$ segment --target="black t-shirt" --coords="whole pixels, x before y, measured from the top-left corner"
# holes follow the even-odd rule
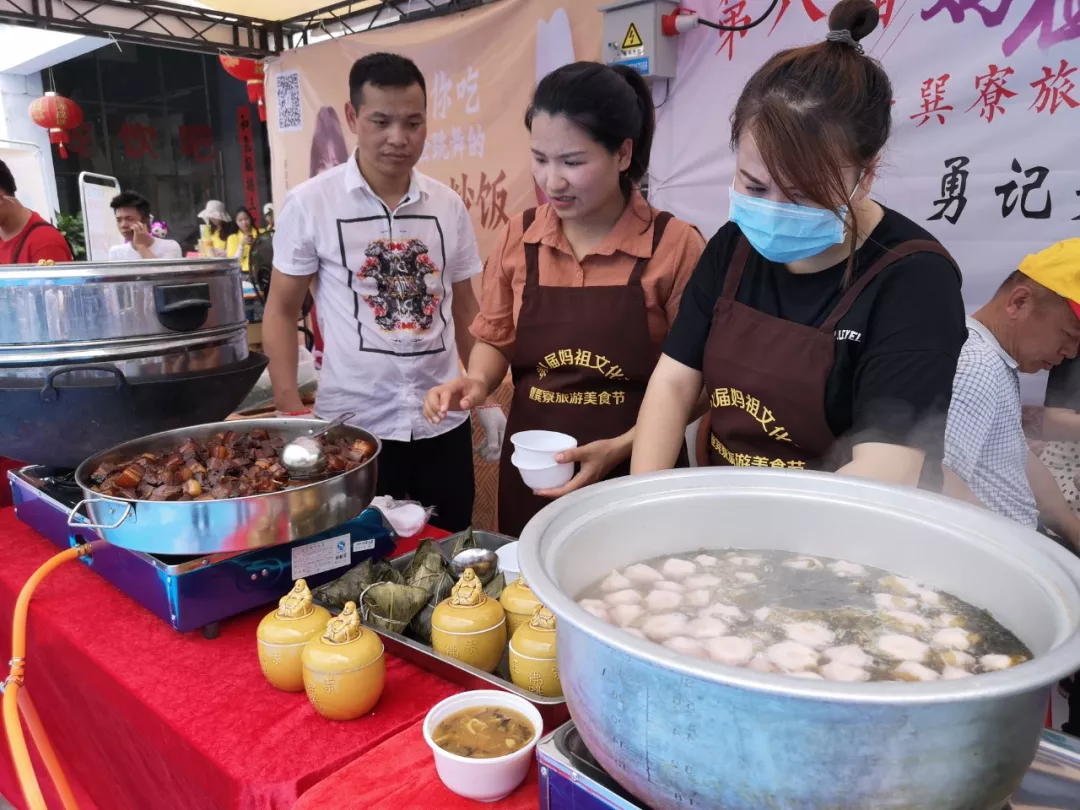
[[[844,446],[870,441],[907,445],[925,450],[931,459],[941,458],[945,423],[958,356],[967,335],[959,275],[947,259],[937,254],[919,253],[901,259],[878,275],[858,297],[848,313],[837,323],[835,363],[827,383],[825,401],[827,421]],[[769,315],[811,327],[820,327],[841,299],[847,260],[816,274],[794,274],[781,264],[770,262],[751,248],[735,300]],[[715,305],[721,295],[726,272],[741,232],[736,224],[728,222],[711,238],[683,295],[680,310],[667,339],[663,353],[689,367],[701,371]],[[886,251],[909,240],[935,240],[925,229],[896,212],[886,208],[884,217],[857,253],[854,278],[869,269]]]

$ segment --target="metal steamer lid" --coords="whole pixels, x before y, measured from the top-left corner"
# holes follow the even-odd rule
[[[0,367],[36,366],[88,362],[190,349],[226,341],[237,342],[236,332],[247,330],[240,267],[234,259],[65,264],[56,266],[0,268]]]

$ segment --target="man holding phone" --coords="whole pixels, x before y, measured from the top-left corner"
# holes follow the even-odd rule
[[[128,191],[120,193],[109,203],[114,212],[117,226],[124,239],[124,244],[112,246],[109,251],[109,261],[131,261],[161,259],[183,259],[182,249],[176,241],[156,238],[150,232],[150,202],[135,192]]]

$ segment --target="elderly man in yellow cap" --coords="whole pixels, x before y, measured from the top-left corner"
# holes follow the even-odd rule
[[[1080,340],[1080,239],[1069,239],[1026,257],[983,308],[967,319],[969,335],[959,357],[946,429],[944,461],[944,492],[974,502],[1033,529],[1044,527],[1073,547],[1080,550],[1080,521],[1070,508],[1051,473],[1030,450],[1023,431],[1018,372],[1037,373],[1076,356]]]

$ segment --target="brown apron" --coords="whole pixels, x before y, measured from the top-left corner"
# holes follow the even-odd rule
[[[735,300],[751,248],[745,237],[740,237],[726,275],[723,292],[715,307],[703,361],[703,376],[710,403],[709,461],[714,465],[807,469],[824,469],[838,466],[825,461],[837,440],[827,420],[825,405],[826,386],[835,358],[835,327],[869,283],[897,260],[918,252],[936,253],[956,263],[940,244],[927,240],[909,240],[890,250],[851,285],[820,329],[769,316]]]
[[[511,365],[514,390],[500,462],[498,518],[499,532],[518,537],[528,521],[551,500],[533,495],[510,460],[514,450],[510,437],[517,432],[536,429],[557,431],[574,436],[580,445],[619,436],[634,427],[651,373],[660,355],[650,338],[645,297],[640,280],[650,260],[639,257],[625,286],[561,287],[539,285],[539,244],[525,242],[526,276]],[[654,221],[652,246],[654,254],[672,214],[660,212]],[[629,474],[628,460],[611,471],[608,478]],[[527,232],[535,218],[535,208],[524,214],[524,228]]]

